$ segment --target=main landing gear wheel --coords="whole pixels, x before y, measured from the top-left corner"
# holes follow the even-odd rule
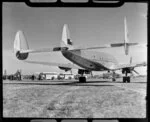
[[[123,77],[123,83],[127,83],[125,82],[130,83],[130,77]]]
[[[112,81],[116,81],[116,79],[114,78],[112,78]]]
[[[86,77],[79,77],[79,82],[81,83],[85,83],[86,81]]]

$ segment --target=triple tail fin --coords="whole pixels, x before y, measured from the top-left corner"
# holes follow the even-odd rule
[[[124,35],[125,33],[124,46],[125,54],[128,55],[129,51],[129,45],[130,47],[129,40],[129,36],[127,24],[126,17],[124,19]]]
[[[73,47],[73,43],[70,37],[70,33],[68,27],[68,26],[66,23],[63,28],[62,34],[61,47],[67,47],[69,49],[75,49]]]
[[[124,39],[124,43],[119,43],[111,44],[111,47],[119,47],[124,46],[124,50],[126,55],[130,54],[129,53],[129,47],[131,46],[138,45],[138,43],[130,43],[129,40],[129,34],[127,25],[126,16],[124,19],[124,35],[125,33],[124,37],[125,35]]]
[[[14,42],[14,52],[25,50],[28,50],[29,48],[28,44],[24,36],[23,32],[19,30],[16,34]]]
[[[124,19],[124,28],[125,38],[124,43],[129,43],[129,36],[127,24],[126,17]]]
[[[19,60],[23,60],[27,59],[28,55],[28,52],[22,52],[22,51],[30,49],[29,48],[28,43],[27,42],[22,31],[18,31],[16,34],[14,42],[14,52],[16,56]]]

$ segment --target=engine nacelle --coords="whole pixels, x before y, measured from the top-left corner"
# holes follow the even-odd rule
[[[62,70],[68,71],[72,69],[70,68],[64,67],[60,67],[60,66],[58,67]]]
[[[123,68],[122,71],[123,74],[127,73],[131,73],[131,70],[133,69],[129,68]]]
[[[85,74],[83,73],[87,74],[90,74],[91,72],[91,71],[80,69],[78,70],[78,74]]]
[[[18,51],[16,52],[16,56],[19,60],[23,60],[27,59],[29,54],[27,53],[20,53],[20,51]]]

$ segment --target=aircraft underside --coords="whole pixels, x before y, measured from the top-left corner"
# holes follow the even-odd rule
[[[80,75],[79,80],[79,82],[86,82],[86,78],[85,78],[84,74],[89,74],[93,71],[108,71],[108,72],[112,71],[112,81],[116,81],[115,73],[116,72],[112,69],[116,67],[114,66],[117,66],[117,61],[115,59],[111,59],[111,61],[109,57],[109,60],[105,59],[105,58],[110,56],[106,54],[104,55],[100,55],[99,53],[99,57],[97,56],[99,58],[103,59],[103,60],[102,64],[100,59],[99,62],[94,61],[94,60],[85,58],[86,56],[85,54],[84,57],[82,53],[79,49],[79,51],[71,52],[73,51],[62,51],[63,56],[72,62],[80,66],[81,67],[85,69],[78,69],[78,74]],[[122,69],[122,74],[125,74],[124,78],[123,76],[123,80],[124,84],[126,82],[130,82],[130,77],[127,75],[132,72],[130,71],[133,69],[129,68],[126,68]],[[107,62],[104,62],[104,58],[105,60]],[[91,54],[87,53],[89,54],[88,57],[89,58],[89,55]],[[105,65],[105,66],[103,65],[104,63]]]
[[[87,70],[92,71],[99,71],[110,70],[102,64],[91,60],[83,57],[77,54],[72,53],[74,52],[68,51],[62,51],[63,56],[72,62]]]

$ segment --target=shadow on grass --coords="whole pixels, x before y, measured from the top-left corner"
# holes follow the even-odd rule
[[[66,86],[64,85],[77,86],[113,86],[115,85],[103,84],[105,81],[104,82],[102,81],[96,81],[98,82],[94,81],[95,82],[91,81],[93,82],[88,81],[85,83],[79,83],[78,81],[70,82],[68,81],[67,83],[65,82],[58,83],[57,81],[56,83],[52,82],[53,83],[49,82],[50,83],[45,82],[41,83],[42,82],[23,82],[19,81],[21,82],[13,82],[15,83],[11,82],[12,83],[8,82],[10,83],[4,83],[6,84],[10,84],[14,85],[12,84],[19,85],[62,85]],[[97,84],[91,84],[93,83],[99,83]]]
[[[39,80],[35,81],[14,81],[3,83],[6,84],[11,84],[26,85],[64,85],[79,86],[114,86],[114,84],[118,83],[129,84],[131,83],[124,83],[121,81],[117,81],[113,82],[109,80],[101,80],[103,79],[100,80],[88,81],[88,79],[86,83],[79,83],[79,81],[74,81],[76,80],[72,81],[66,80],[62,80],[46,81],[37,81]],[[131,81],[132,84],[143,83],[147,83],[145,82],[133,82]],[[105,84],[106,83],[108,84]]]

